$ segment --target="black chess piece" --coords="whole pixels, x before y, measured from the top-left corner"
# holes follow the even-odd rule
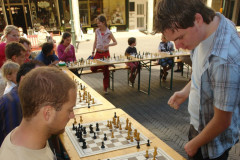
[[[86,129],[86,127],[83,127],[83,134],[86,135],[87,134]]]
[[[147,140],[147,146],[150,146],[150,140]]]
[[[73,122],[73,125],[72,130],[75,130],[75,126]]]
[[[140,143],[141,142],[137,141],[137,149],[140,149]]]
[[[99,131],[99,125],[100,124],[96,123],[96,131]]]
[[[88,108],[90,108],[90,103],[88,103]]]
[[[104,133],[104,141],[106,141],[107,140],[106,133]]]
[[[75,136],[79,135],[78,134],[78,130],[76,128],[75,132]]]
[[[94,132],[93,140],[94,139],[98,138],[96,137],[96,133]]]
[[[93,129],[92,124],[90,124],[89,129],[90,129],[90,133],[94,133]]]
[[[81,83],[80,87],[82,91],[83,90],[82,85]]]
[[[115,111],[114,114],[114,118],[117,118],[116,113]]]
[[[79,142],[83,142],[83,140],[84,140],[82,136],[82,132],[79,132],[78,136],[79,134],[79,140],[78,138]]]
[[[114,52],[114,54],[114,60],[116,57]]]
[[[82,148],[84,149],[88,148],[87,147],[85,140],[83,140],[83,144]]]
[[[104,143],[103,141],[102,144],[101,148],[105,148]]]

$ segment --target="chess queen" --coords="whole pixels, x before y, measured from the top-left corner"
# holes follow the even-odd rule
[[[106,58],[110,57],[109,48],[110,46],[114,46],[117,45],[117,42],[111,31],[109,30],[107,26],[107,22],[105,16],[101,15],[99,15],[96,20],[97,22],[98,27],[95,32],[95,38],[93,46],[92,57],[93,55],[94,59],[99,59]],[[104,78],[103,81],[103,86],[105,94],[108,94],[107,89],[109,86],[109,66],[100,66],[96,67],[91,67],[91,71],[95,73],[98,69],[102,69],[103,71]],[[112,39],[112,43],[110,43],[111,41]],[[95,55],[95,51],[96,49],[96,53]]]

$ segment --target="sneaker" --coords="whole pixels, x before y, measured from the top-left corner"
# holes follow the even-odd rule
[[[130,75],[129,81],[132,83],[136,82],[135,81],[135,74],[133,73],[131,77]]]
[[[109,94],[106,88],[104,91],[105,96],[106,95]]]
[[[173,72],[182,72],[180,71],[182,70],[178,69]]]
[[[163,69],[161,69],[160,72],[160,79],[162,79],[163,75]]]
[[[163,76],[163,80],[166,81],[166,80],[168,73],[167,71],[165,76]]]

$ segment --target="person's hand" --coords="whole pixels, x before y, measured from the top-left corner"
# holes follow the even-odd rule
[[[60,62],[56,60],[51,63],[51,64],[55,65]]]
[[[189,141],[184,147],[184,148],[187,154],[191,157],[193,157],[197,152],[199,148],[196,144],[194,144],[193,140]]]
[[[179,92],[175,92],[170,98],[168,102],[168,106],[169,104],[172,108],[177,109],[179,108],[182,103],[186,100],[186,95],[181,91],[177,91]]]
[[[109,45],[105,45],[104,48],[104,49],[108,49],[109,47]]]
[[[69,44],[65,49],[64,53],[65,52],[66,53],[71,49],[71,45]]]

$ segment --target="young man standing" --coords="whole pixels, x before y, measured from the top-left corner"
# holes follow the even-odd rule
[[[67,75],[61,71],[55,68],[51,67],[40,67],[34,69],[27,74],[22,80],[19,87],[19,94],[20,102],[22,107],[23,119],[19,126],[14,129],[13,131],[8,134],[3,143],[0,150],[0,159],[17,159],[20,157],[25,160],[30,160],[34,159],[43,160],[53,160],[54,156],[47,142],[47,141],[51,135],[57,135],[64,132],[66,125],[71,118],[74,118],[73,108],[76,103],[76,86],[74,82]]]
[[[193,71],[191,80],[181,91],[177,92],[169,99],[168,104],[176,109],[189,97],[189,103],[188,108],[190,115],[190,120],[189,141],[184,148],[191,159],[217,159],[226,160],[228,157],[228,153],[232,146],[238,142],[240,125],[240,71],[240,39],[233,23],[227,19],[220,13],[216,13],[211,9],[205,6],[201,0],[161,0],[158,5],[155,18],[155,28],[157,32],[162,32],[165,37],[170,41],[174,41],[177,49],[182,48],[192,50],[191,56],[193,65],[192,67]]]

